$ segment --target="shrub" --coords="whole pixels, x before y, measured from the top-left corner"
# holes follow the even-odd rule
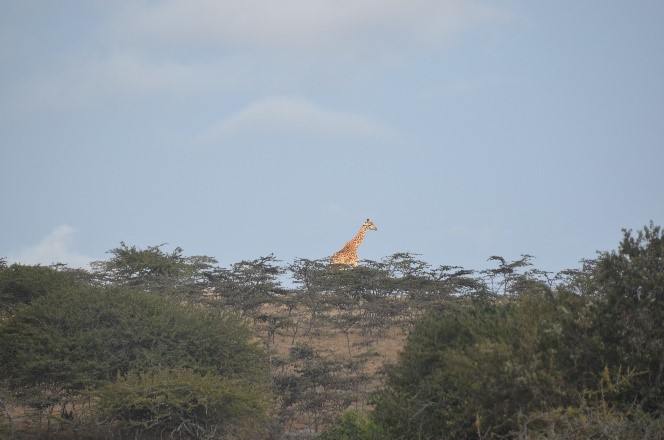
[[[315,440],[379,440],[384,438],[383,432],[380,426],[366,416],[350,409],[340,416],[333,425],[317,436]]]
[[[385,429],[391,438],[430,438],[451,439],[506,435],[517,427],[517,413],[535,410],[564,401],[565,387],[560,387],[560,374],[553,363],[545,343],[553,328],[549,323],[551,310],[543,299],[536,300],[540,307],[534,307],[530,298],[503,303],[489,300],[464,301],[432,312],[420,320],[411,332],[398,363],[388,368],[387,386],[375,395],[375,410],[373,416]]]
[[[80,285],[80,279],[85,277],[81,271],[62,268],[39,266],[29,266],[14,264],[10,266],[0,265],[0,314],[13,315],[20,305],[28,304],[34,300],[51,292],[62,292]]]
[[[175,396],[171,410],[197,400],[196,394],[209,385],[211,394],[201,394],[201,399],[211,399],[216,402],[211,418],[224,414],[230,427],[236,425],[234,418],[243,407],[252,415],[263,405],[256,389],[267,390],[268,376],[264,351],[252,339],[248,328],[233,315],[208,312],[199,307],[187,306],[163,296],[133,291],[80,287],[45,294],[17,312],[14,316],[0,325],[0,376],[6,377],[9,390],[20,391],[25,402],[36,408],[46,410],[72,402],[85,390],[102,389],[107,397],[136,381],[145,394],[150,385],[156,390],[158,381],[164,382],[164,393],[170,393],[178,380],[185,385],[182,396]],[[164,420],[165,426],[154,429],[173,430],[172,421]],[[223,394],[230,399],[227,406],[218,406]],[[160,422],[163,413],[156,413],[153,422]],[[207,418],[202,426],[216,426]],[[182,371],[170,378],[166,372]],[[111,411],[110,419],[119,413]]]
[[[0,328],[0,370],[9,378],[12,386],[39,386],[47,384],[57,389],[79,390],[114,378],[118,372],[124,374],[132,370],[140,371],[154,366],[190,368],[199,372],[212,371],[232,377],[256,378],[262,376],[265,366],[262,350],[252,341],[249,330],[233,316],[209,313],[199,308],[184,306],[170,299],[156,295],[118,290],[100,290],[87,288],[47,295],[35,301]]]
[[[655,415],[644,412],[636,407],[626,411],[619,411],[615,409],[584,405],[580,407],[570,407],[556,409],[542,413],[533,414],[526,417],[516,437],[521,439],[544,440],[592,439],[628,439],[651,440],[664,440],[664,419]]]
[[[260,434],[260,429],[267,417],[268,401],[262,398],[266,390],[241,380],[225,378],[217,373],[200,374],[190,369],[153,369],[142,373],[131,372],[92,392],[95,412],[101,422],[128,437],[132,438],[150,436],[161,438],[225,438],[232,436],[247,438]]]

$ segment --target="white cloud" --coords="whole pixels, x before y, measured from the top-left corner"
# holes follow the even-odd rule
[[[444,43],[453,34],[470,26],[502,20],[506,14],[481,0],[260,0],[248,1],[226,0],[171,0],[163,2],[132,3],[117,20],[109,24],[107,31],[112,39],[160,45],[165,43],[203,47],[219,47],[235,49],[259,49],[318,52],[381,51],[387,47],[415,44],[427,45]]]
[[[208,129],[198,140],[202,143],[211,143],[239,137],[262,138],[266,136],[278,138],[284,136],[301,138],[340,139],[338,138],[385,140],[395,137],[395,132],[388,126],[365,115],[353,114],[327,110],[305,99],[286,97],[271,97],[251,104],[236,114],[222,120]]]
[[[83,37],[82,53],[70,59],[64,58],[61,66],[49,66],[40,77],[26,79],[21,88],[23,107],[28,111],[78,108],[110,101],[127,100],[132,102],[154,96],[189,96],[193,94],[235,91],[243,87],[254,88],[277,81],[283,82],[311,71],[320,72],[326,77],[340,65],[347,66],[347,61],[373,60],[385,56],[391,60],[401,60],[416,51],[446,44],[450,37],[463,30],[502,20],[507,14],[482,0],[169,0],[157,2],[124,2],[118,12],[93,32]]]
[[[47,265],[55,263],[66,263],[69,267],[76,268],[82,267],[87,268],[92,259],[75,251],[73,247],[75,229],[67,225],[63,225],[56,228],[38,244],[21,249],[17,255],[8,258],[10,262],[15,262],[23,264],[34,265],[38,264]]]

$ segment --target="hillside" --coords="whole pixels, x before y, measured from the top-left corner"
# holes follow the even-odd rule
[[[635,234],[627,230],[617,251],[602,253],[579,269],[552,274],[533,268],[528,255],[514,262],[491,256],[496,268],[479,271],[447,266],[433,267],[409,254],[397,254],[353,268],[330,267],[327,261],[301,259],[284,266],[273,255],[220,268],[211,257],[185,257],[179,248],[168,254],[158,247],[142,250],[122,244],[108,261],[97,262],[91,272],[17,265],[0,267],[0,296],[3,319],[0,328],[0,368],[3,372],[1,433],[25,439],[44,434],[53,438],[161,438],[327,439],[494,438],[542,439],[593,438],[637,438],[661,440],[664,427],[661,403],[664,399],[664,308],[664,237],[660,228],[652,225]]]
[[[343,319],[338,310],[321,311],[312,323],[312,311],[304,306],[290,311],[290,318],[285,307],[261,306],[259,318],[252,328],[269,351],[273,380],[281,392],[275,422],[281,424],[286,434],[294,435],[315,432],[328,425],[347,408],[365,410],[370,393],[380,387],[384,379],[383,368],[386,362],[396,362],[398,351],[402,348],[407,330],[407,325],[396,323],[377,330],[369,331],[362,328],[362,318],[358,316],[357,325],[340,327],[338,320]]]
[[[359,315],[354,326],[340,327],[340,320],[348,318],[339,311],[331,309],[319,311],[312,321],[312,310],[304,306],[295,307],[289,311],[285,305],[265,304],[260,307],[255,318],[247,318],[246,322],[257,340],[268,350],[273,382],[281,387],[273,416],[274,432],[282,432],[283,438],[311,438],[311,433],[316,432],[328,425],[347,408],[366,410],[368,396],[382,385],[384,378],[383,366],[387,362],[396,362],[398,351],[402,348],[408,327],[408,323],[396,323],[377,329],[367,330]],[[68,438],[69,431],[59,416],[63,408],[54,406],[47,416],[42,412],[16,403],[9,408],[16,430],[23,433],[19,438],[32,438],[42,432],[57,432],[61,429],[63,438]],[[206,295],[206,301],[215,302],[224,301],[219,297]],[[313,372],[317,375],[314,380],[302,378]]]

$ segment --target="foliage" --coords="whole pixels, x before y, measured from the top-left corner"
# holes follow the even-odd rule
[[[316,437],[316,440],[380,440],[384,438],[383,432],[380,426],[374,422],[367,416],[352,410],[348,410],[339,417],[332,426],[328,428]]]
[[[259,313],[261,306],[271,303],[278,303],[285,291],[279,284],[279,278],[283,273],[283,269],[279,266],[274,254],[249,261],[243,261],[233,264],[230,269],[222,269],[218,268],[209,275],[209,288],[219,292],[220,305],[229,306],[238,311],[244,316],[256,318]]]
[[[627,230],[617,252],[601,253],[597,260],[584,262],[583,270],[561,274],[558,286],[547,275],[529,269],[529,255],[511,264],[499,257],[491,257],[500,263],[498,269],[483,271],[485,288],[455,303],[449,302],[426,315],[415,325],[397,364],[389,367],[386,387],[375,395],[373,416],[392,438],[479,438],[505,436],[518,432],[524,419],[540,414],[539,421],[550,420],[549,432],[562,432],[560,438],[579,432],[583,436],[599,435],[607,425],[620,436],[658,425],[663,410],[664,332],[661,324],[664,320],[664,239],[660,228],[651,224],[635,236]],[[590,396],[603,403],[586,411],[576,410],[565,414],[565,428],[561,428],[556,408],[583,408]],[[632,423],[637,414],[644,415],[637,424]]]
[[[265,371],[262,352],[250,339],[250,332],[232,316],[208,313],[201,309],[184,306],[177,302],[157,295],[120,290],[80,288],[61,292],[46,294],[22,309],[0,328],[0,372],[9,379],[13,388],[28,387],[49,395],[58,394],[64,395],[113,380],[118,372],[123,374],[133,370],[138,371],[157,366],[172,368],[189,368],[197,372],[214,372],[229,377],[239,377],[260,381]]]
[[[564,373],[556,365],[556,355],[560,347],[559,339],[561,331],[557,315],[559,299],[543,286],[531,282],[531,294],[508,300],[498,297],[482,297],[459,301],[433,311],[416,323],[397,364],[388,369],[387,386],[375,395],[376,409],[374,415],[394,438],[467,438],[488,435],[505,435],[516,428],[518,413],[535,411],[573,401],[577,391],[564,383]]]
[[[247,439],[253,435],[259,436],[266,421],[269,400],[267,390],[239,379],[230,379],[215,372],[201,374],[189,369],[173,369],[155,368],[140,373],[132,371],[90,393],[95,402],[94,409],[102,423],[122,433],[123,437],[130,438],[149,436],[173,438],[216,439],[241,437]]]
[[[594,407],[588,408],[569,407],[564,409],[556,409],[545,413],[534,415],[529,419],[529,424],[534,426],[531,430],[525,426],[514,436],[521,439],[544,440],[594,439],[618,440],[623,439],[656,440],[664,440],[664,419],[645,412],[638,408],[626,412],[613,410],[604,411]]]
[[[198,284],[204,284],[216,260],[210,257],[202,256],[184,256],[182,248],[176,247],[170,254],[162,250],[164,244],[141,249],[121,242],[120,246],[107,252],[113,257],[106,261],[96,261],[91,264],[98,283],[105,285],[120,286],[132,289],[165,293],[173,293],[177,290],[181,291],[186,287]]]
[[[281,427],[297,429],[303,422],[312,432],[327,427],[319,438],[535,438],[661,438],[664,393],[664,233],[652,223],[636,234],[626,230],[617,251],[600,253],[595,260],[584,260],[582,268],[553,274],[534,269],[529,254],[510,262],[497,255],[489,258],[497,267],[478,272],[453,266],[434,267],[405,252],[350,268],[329,267],[328,261],[300,259],[283,268],[273,255],[219,269],[211,257],[185,257],[179,247],[169,254],[159,246],[141,249],[120,244],[109,261],[95,263],[92,275],[59,267],[0,266],[0,297],[4,319],[0,324],[0,373],[7,387],[38,408],[65,407],[69,399],[85,390],[105,426],[122,427],[122,435],[134,437],[261,437],[248,420],[263,421],[267,374],[263,351],[252,342],[249,330],[227,311],[236,311],[268,345],[290,340],[290,352],[275,351],[270,357],[277,406],[269,435],[279,436]],[[366,417],[347,408],[363,404],[370,381],[380,380],[364,371],[379,342],[398,327],[411,331],[397,363],[386,368],[386,384],[373,395],[374,411]],[[281,278],[290,273],[294,288],[282,288]]]
[[[623,238],[617,251],[601,253],[595,263],[591,278],[592,296],[597,298],[597,318],[593,330],[598,341],[598,349],[593,355],[610,367],[630,366],[645,372],[622,397],[626,401],[636,400],[648,410],[661,409],[664,405],[664,313],[664,233],[661,228],[650,223],[635,235],[631,231],[623,230]]]
[[[34,300],[50,292],[61,292],[78,286],[83,283],[84,275],[81,271],[68,269],[62,266],[29,266],[17,264],[13,264],[9,266],[0,265],[0,314],[4,313],[8,315],[15,314],[17,306],[28,304]]]
[[[656,440],[664,440],[664,418],[656,414],[646,412],[636,404],[614,406],[609,403],[641,375],[633,370],[612,372],[605,367],[595,388],[586,390],[582,394],[580,403],[575,406],[561,407],[546,411],[522,415],[518,432],[514,435],[519,438],[558,440],[574,438],[629,439]]]

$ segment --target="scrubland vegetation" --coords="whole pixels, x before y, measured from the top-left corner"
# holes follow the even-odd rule
[[[328,266],[327,261],[301,259],[285,264],[271,255],[221,268],[210,256],[185,256],[179,247],[168,253],[163,245],[142,249],[122,243],[88,270],[0,263],[0,438],[161,439],[543,439],[664,439],[664,236],[660,227],[651,224],[636,232],[626,231],[617,248],[584,261],[581,268],[554,274],[535,269],[529,255],[512,262],[492,256],[493,269],[477,271],[451,266],[434,267],[406,252],[346,269]]]

